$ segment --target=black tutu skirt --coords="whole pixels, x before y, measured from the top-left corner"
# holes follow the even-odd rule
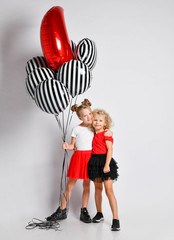
[[[117,162],[112,158],[110,162],[110,172],[106,173],[103,172],[103,169],[105,165],[106,159],[106,154],[92,154],[92,156],[89,161],[88,164],[88,171],[89,179],[93,181],[99,182],[103,182],[103,181],[111,179],[113,180],[117,180],[118,176],[119,176],[118,171],[118,169]]]

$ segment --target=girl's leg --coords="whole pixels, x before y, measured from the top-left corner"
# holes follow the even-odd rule
[[[72,191],[76,183],[77,179],[73,179],[69,178],[69,180],[66,186],[66,190],[65,190],[63,195],[61,204],[60,209],[65,209],[67,204],[70,199]]]
[[[82,208],[87,208],[88,203],[89,199],[90,189],[90,180],[88,179],[89,180],[84,180],[83,183],[83,187],[82,202]]]
[[[101,212],[102,214],[102,192],[103,188],[102,183],[98,182],[94,182],[95,186],[95,200],[97,212]]]
[[[113,219],[118,219],[118,211],[117,202],[114,194],[113,187],[113,181],[111,180],[106,180],[105,182],[104,180],[105,191],[109,201],[113,216]]]
[[[61,205],[53,214],[46,218],[47,221],[54,221],[66,219],[67,217],[66,207],[67,203],[69,200],[71,196],[72,190],[74,187],[77,180],[78,179],[72,179],[70,178],[66,186],[66,190],[64,192],[62,199]]]
[[[90,180],[88,179],[89,180],[84,180],[83,183],[83,187],[82,202],[82,206],[80,216],[80,220],[86,223],[91,223],[91,219],[87,209],[88,201],[89,201],[90,185]]]

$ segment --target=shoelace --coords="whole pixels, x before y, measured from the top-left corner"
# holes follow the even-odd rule
[[[84,215],[88,217],[90,217],[88,211],[86,210],[84,210]]]
[[[60,228],[60,224],[58,222],[54,221],[43,221],[39,219],[35,218],[33,218],[28,224],[25,228],[28,230],[30,230],[38,227],[39,229],[43,229],[47,230],[52,229],[56,231],[61,230]]]
[[[54,218],[58,213],[58,210],[55,210],[57,211],[53,213],[50,217],[50,218]]]

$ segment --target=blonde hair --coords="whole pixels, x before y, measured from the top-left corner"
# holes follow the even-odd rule
[[[87,108],[91,110],[90,106],[92,105],[90,101],[88,99],[84,99],[81,103],[82,104],[78,106],[77,104],[73,105],[71,108],[72,111],[75,112],[76,112],[77,116],[80,117],[80,111],[83,109],[87,109]]]
[[[110,129],[110,128],[112,124],[112,120],[110,116],[105,110],[100,109],[96,109],[92,112],[94,118],[96,116],[94,115],[99,115],[104,117],[105,122],[104,131],[106,129]]]

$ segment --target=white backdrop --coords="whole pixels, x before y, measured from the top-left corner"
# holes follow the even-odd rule
[[[174,155],[172,147],[174,129],[173,98],[174,76],[173,66],[174,62],[174,2],[170,0],[111,0],[107,1],[101,0],[67,0],[61,1],[35,0],[15,0],[1,3],[0,16],[1,41],[0,52],[0,183],[0,235],[3,240],[18,237],[26,239],[70,239],[86,239],[107,238],[124,240],[137,239],[173,239],[174,235],[172,222],[174,210],[173,205],[174,199],[172,184],[174,180],[173,173],[173,159]],[[27,61],[34,56],[42,55],[40,43],[40,24],[45,13],[53,6],[62,6],[69,38],[78,43],[82,38],[87,37],[95,41],[98,52],[97,64],[93,71],[93,81],[92,86],[86,93],[79,96],[78,104],[86,97],[92,102],[93,108],[98,107],[107,110],[113,118],[114,124],[112,128],[115,140],[114,147],[114,158],[118,161],[120,176],[114,187],[118,202],[121,225],[121,231],[116,233],[109,231],[112,217],[107,198],[103,193],[103,212],[105,216],[105,221],[97,226],[93,224],[85,225],[79,221],[79,215],[81,204],[82,183],[79,181],[73,192],[70,207],[70,212],[67,220],[62,223],[62,232],[38,230],[26,231],[25,226],[34,216],[43,219],[57,208],[63,151],[61,149],[61,138],[57,123],[54,117],[41,111],[27,94],[25,87],[25,66]],[[92,217],[95,213],[94,188],[92,183],[89,205],[89,210]],[[75,115],[71,126],[79,124]]]

